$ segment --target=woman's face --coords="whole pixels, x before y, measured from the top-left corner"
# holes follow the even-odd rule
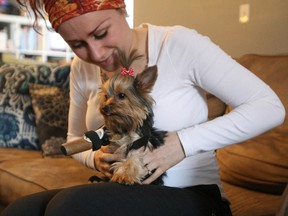
[[[132,32],[127,23],[126,18],[126,14],[122,11],[113,9],[111,10],[105,10],[88,13],[73,18],[66,21],[59,26],[58,31],[59,33],[68,44],[76,55],[84,61],[95,64],[108,71],[114,71],[119,67],[118,54],[117,49],[123,50],[126,52],[130,50],[132,39]]]

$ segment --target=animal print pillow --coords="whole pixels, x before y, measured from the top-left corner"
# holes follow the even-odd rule
[[[60,145],[65,142],[66,138],[68,122],[69,98],[69,90],[60,88],[55,86],[50,86],[38,84],[30,84],[29,88],[32,101],[33,111],[34,109],[36,120],[36,132],[38,136],[43,151],[43,155],[46,156],[57,155],[62,154],[60,150]]]
[[[66,142],[66,138],[58,137],[56,137],[52,136],[52,137],[46,140],[45,139],[45,143],[41,145],[43,158],[44,157],[66,157],[62,152],[60,147],[62,146],[60,145]]]
[[[36,131],[35,115],[32,106],[31,99],[29,93],[29,84],[34,83],[56,86],[69,89],[69,81],[70,65],[57,66],[43,65],[34,65],[12,64],[5,64],[0,67],[0,147],[32,149],[41,149]]]

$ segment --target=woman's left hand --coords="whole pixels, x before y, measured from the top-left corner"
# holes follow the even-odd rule
[[[149,184],[153,182],[155,180],[167,170],[181,161],[185,158],[185,154],[181,143],[176,132],[168,132],[166,137],[165,140],[165,144],[152,151],[147,151],[143,159],[143,161],[149,171],[152,171],[153,174],[143,181],[143,184]]]

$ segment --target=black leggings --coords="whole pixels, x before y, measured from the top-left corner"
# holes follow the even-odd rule
[[[97,184],[90,184],[72,187],[60,190],[51,190],[30,195],[22,198],[11,204],[2,212],[1,216],[38,216],[42,215],[49,216],[99,216],[97,215],[110,216],[122,215],[129,216],[155,216],[167,216],[171,215],[176,216],[188,215],[203,216],[209,215],[232,216],[228,202],[222,200],[219,189],[216,185],[205,185],[195,186],[183,189],[162,186],[150,185],[139,185],[127,186],[114,183],[99,183]]]

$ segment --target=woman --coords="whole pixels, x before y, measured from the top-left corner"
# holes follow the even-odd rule
[[[125,215],[231,215],[228,202],[221,187],[215,150],[231,144],[238,143],[258,135],[282,123],[285,115],[284,107],[273,91],[264,83],[247,70],[238,64],[207,38],[190,29],[179,26],[165,27],[144,24],[134,29],[130,29],[126,21],[125,5],[123,0],[48,0],[40,1],[27,0],[23,3],[31,7],[37,18],[42,14],[40,9],[44,6],[54,29],[65,39],[76,55],[72,65],[70,87],[71,102],[69,116],[68,140],[79,138],[88,130],[95,130],[103,124],[103,120],[99,112],[97,99],[98,89],[104,78],[108,78],[121,71],[117,50],[122,50],[127,54],[135,48],[143,57],[136,60],[132,66],[136,74],[148,66],[158,65],[158,78],[152,92],[154,100],[155,127],[169,132],[164,145],[152,152],[148,152],[143,159],[148,170],[154,170],[153,174],[143,181],[143,185],[125,186],[113,183],[104,183],[85,185],[59,190],[49,191],[31,195],[20,199],[11,205],[4,211],[3,215]],[[111,174],[109,170],[111,162],[117,161],[117,155],[109,154],[103,146],[100,150],[83,152],[73,156],[87,166],[100,171],[110,178]],[[235,109],[227,115],[208,121],[208,115],[205,91],[212,93]],[[164,186],[149,185],[158,177],[165,172]]]

